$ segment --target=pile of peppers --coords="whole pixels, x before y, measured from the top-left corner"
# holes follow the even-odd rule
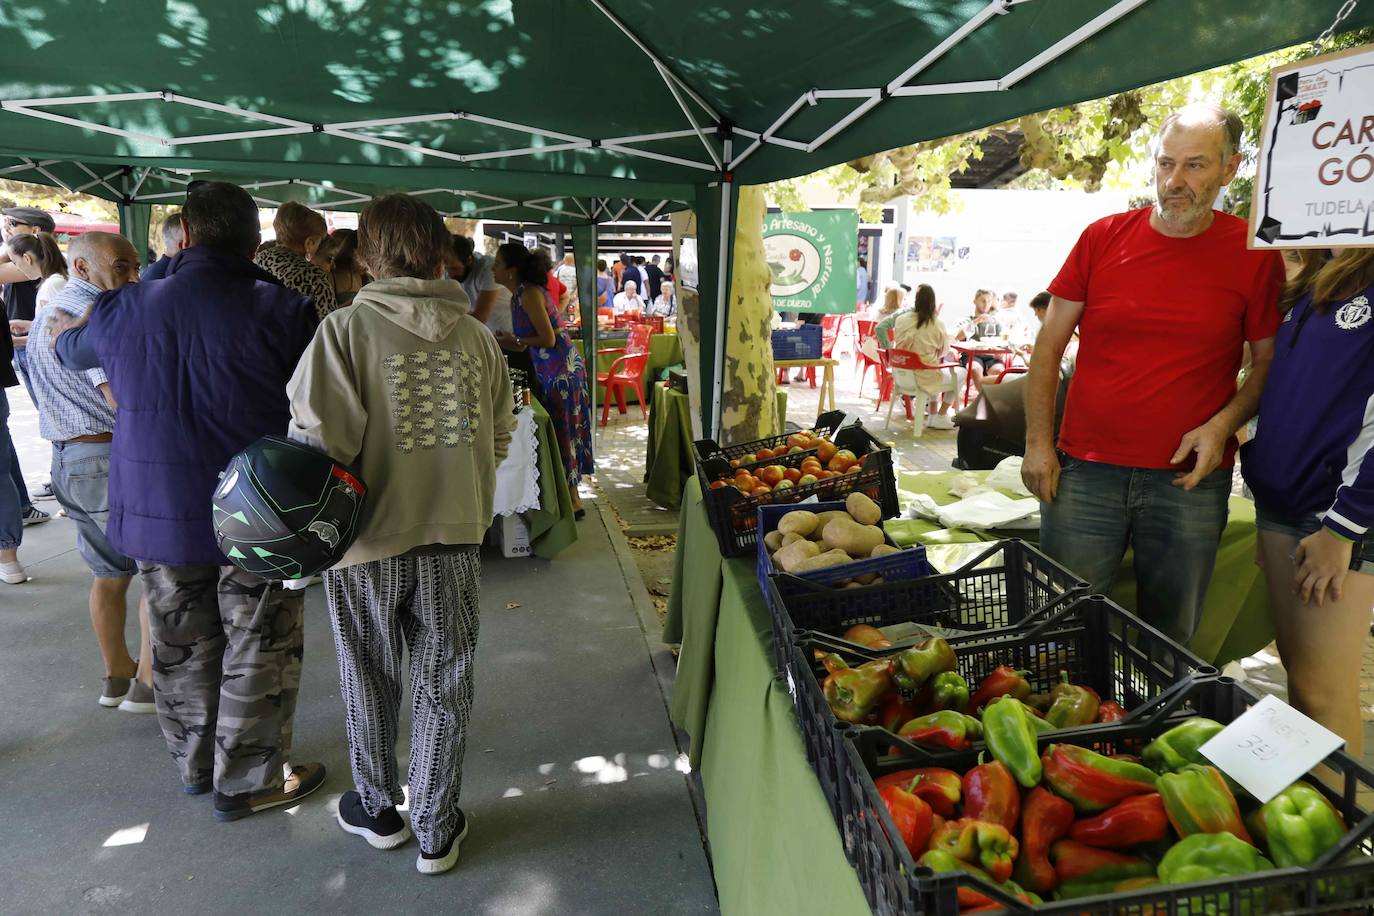
[[[967,773],[929,767],[894,771],[875,780],[902,841],[916,863],[938,872],[959,872],[979,880],[960,882],[958,897],[961,914],[1003,909],[997,899],[979,890],[981,881],[1028,903],[1122,894],[1150,887],[1238,877],[1275,868],[1309,866],[1340,842],[1347,825],[1327,797],[1313,785],[1298,781],[1263,806],[1233,784],[1200,754],[1199,747],[1223,727],[1210,719],[1194,718],[1161,733],[1136,756],[1108,755],[1067,743],[1039,744],[1036,735],[1055,726],[1023,697],[1010,693],[983,697],[981,725],[986,751]],[[1092,704],[1063,690],[1047,707],[1074,705],[1080,711]]]

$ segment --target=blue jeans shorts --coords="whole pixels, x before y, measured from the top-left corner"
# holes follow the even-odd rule
[[[1299,541],[1315,533],[1324,526],[1319,513],[1310,513],[1297,518],[1286,517],[1266,510],[1256,503],[1256,524],[1257,528],[1290,536]],[[1367,538],[1353,544],[1350,564],[1349,568],[1353,571],[1374,575],[1374,541]]]
[[[106,535],[109,511],[108,492],[110,443],[69,443],[55,442],[52,446],[51,478],[54,495],[76,525],[78,551],[95,578],[128,578],[138,573],[136,562],[113,548]]]

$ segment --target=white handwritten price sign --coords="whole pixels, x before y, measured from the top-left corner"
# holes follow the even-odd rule
[[[1234,779],[1262,803],[1267,802],[1344,744],[1343,739],[1272,695],[1267,696],[1202,746],[1199,751],[1223,772]]]
[[[1251,214],[1250,248],[1324,248],[1374,245],[1374,44],[1357,48],[1283,65],[1272,71],[1260,145]]]

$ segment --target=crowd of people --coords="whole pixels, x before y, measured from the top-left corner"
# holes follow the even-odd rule
[[[648,258],[622,253],[613,266],[602,260],[597,260],[597,308],[610,308],[613,314],[636,314],[642,317],[658,316],[672,323],[676,318],[675,276],[672,256],[662,260],[656,253]]]
[[[262,244],[256,203],[231,183],[197,182],[160,229],[165,254],[142,270],[133,243],[118,234],[92,231],[73,238],[65,257],[53,236],[51,216],[32,207],[5,208],[0,268],[10,332],[0,338],[0,580],[15,587],[31,580],[19,557],[24,525],[38,521],[9,435],[7,389],[23,383],[37,406],[40,434],[51,443],[51,491],[75,526],[79,553],[91,573],[90,613],[104,668],[99,705],[156,715],[185,794],[213,794],[213,817],[229,822],[306,797],[324,782],[324,765],[292,759],[292,730],[303,648],[303,593],[226,564],[214,534],[210,496],[229,458],[264,435],[289,435],[357,472],[371,486],[356,541],[323,580],[337,649],[354,787],[339,803],[339,826],[381,849],[399,846],[414,832],[420,840],[419,872],[452,869],[468,825],[459,805],[465,726],[471,711],[482,541],[492,518],[496,468],[505,455],[516,423],[509,368],[520,365],[553,421],[579,519],[578,480],[593,471],[587,368],[561,322],[570,294],[543,253],[510,243],[486,257],[415,196],[393,195],[369,203],[354,230],[329,231],[322,215],[300,204],[284,204],[275,215],[275,240]],[[411,678],[410,825],[396,813],[404,797],[395,759],[401,659],[408,653]],[[141,642],[135,657],[125,639],[127,592],[135,573],[142,579]]]

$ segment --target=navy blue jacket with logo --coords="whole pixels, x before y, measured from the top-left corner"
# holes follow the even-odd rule
[[[1329,303],[1323,312],[1313,308],[1309,295],[1297,302],[1285,318],[1275,338],[1275,358],[1261,399],[1257,436],[1242,449],[1242,473],[1260,509],[1293,522],[1313,513],[1323,514],[1325,527],[1350,540],[1365,540],[1374,521],[1374,341],[1374,288],[1373,284],[1352,298]]]
[[[138,561],[171,565],[227,565],[213,532],[211,498],[218,476],[233,455],[265,434],[286,434],[290,419],[286,386],[318,323],[311,300],[290,290],[247,258],[195,245],[172,257],[164,279],[103,294],[92,307],[88,325],[60,335],[57,353],[64,364],[74,368],[96,357],[108,376],[118,407],[110,462],[108,535],[115,548]]]

